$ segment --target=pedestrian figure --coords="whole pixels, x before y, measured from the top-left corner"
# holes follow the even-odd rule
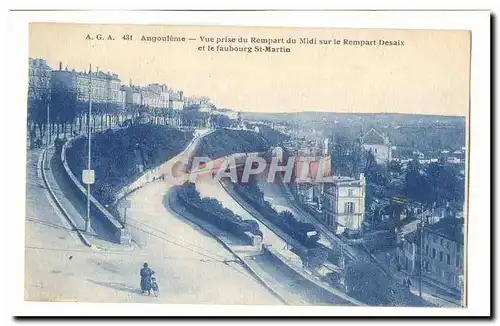
[[[408,288],[410,288],[412,284],[410,279],[408,277],[406,284]]]
[[[151,280],[152,272],[147,263],[144,263],[143,267],[140,271],[141,281],[141,293],[145,293],[147,292],[149,296],[150,295],[151,287]]]

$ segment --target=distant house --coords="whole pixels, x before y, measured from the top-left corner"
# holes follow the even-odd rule
[[[359,179],[344,177],[335,177],[333,182],[324,184],[323,202],[324,214],[324,223],[338,233],[342,233],[346,231],[350,233],[361,233],[365,215],[365,205],[366,183],[364,175],[362,173]]]
[[[377,164],[387,164],[391,161],[392,157],[392,147],[389,138],[384,134],[379,133],[379,132],[372,128],[367,133],[360,135],[360,140],[363,147],[366,151],[371,152],[374,156]]]
[[[463,286],[463,277],[464,239],[464,219],[447,217],[441,219],[436,223],[425,226],[423,232],[423,264],[422,268],[424,277],[436,283],[445,288],[459,292]],[[420,232],[418,231],[406,235],[398,252],[399,262],[400,266],[410,274],[415,275],[419,275],[420,271],[420,257],[421,239]]]

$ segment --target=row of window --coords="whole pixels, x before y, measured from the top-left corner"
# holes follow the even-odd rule
[[[442,247],[446,247],[447,250],[452,250],[455,246],[457,253],[459,253],[461,252],[461,247],[459,244],[453,245],[453,243],[443,238],[433,234],[428,234],[427,239],[429,242],[438,243]]]
[[[451,255],[447,253],[446,254],[442,251],[439,251],[438,255],[439,257],[439,261],[441,262],[445,261],[447,265],[451,265],[452,264],[451,259]],[[436,259],[437,253],[436,249],[434,248],[430,249],[429,245],[425,245],[425,255],[432,258],[432,259]],[[455,267],[459,267],[460,265],[461,254],[458,254],[456,255],[455,256]]]

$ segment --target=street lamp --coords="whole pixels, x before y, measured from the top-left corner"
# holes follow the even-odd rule
[[[90,199],[91,194],[90,187],[95,181],[95,175],[94,170],[91,170],[91,127],[90,123],[92,110],[92,81],[91,64],[89,70],[89,98],[88,121],[88,161],[87,170],[82,170],[82,180],[87,186],[87,217],[85,225],[85,232],[90,232],[91,228]]]

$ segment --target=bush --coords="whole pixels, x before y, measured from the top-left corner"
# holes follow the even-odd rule
[[[93,135],[92,144],[91,166],[95,171],[95,182],[91,193],[104,203],[111,203],[114,199],[115,194],[123,187],[129,184],[144,171],[167,161],[182,151],[193,137],[191,133],[181,131],[167,126],[138,124],[125,129],[111,130]],[[75,175],[80,175],[82,170],[87,168],[87,138],[83,137],[74,141],[72,146],[67,151],[67,163]]]
[[[291,212],[285,210],[279,213],[276,211],[268,201],[264,200],[264,195],[256,183],[248,183],[246,184],[235,184],[234,187],[235,192],[248,202],[260,213],[268,220],[279,228],[284,232],[295,239],[308,248],[316,248],[318,245],[319,235],[309,237],[306,233],[313,231],[317,231],[313,224],[298,221]]]
[[[213,198],[200,198],[199,192],[196,189],[194,183],[190,182],[185,182],[179,190],[178,197],[188,211],[223,230],[225,230],[237,236],[243,236],[245,232],[249,232],[257,236],[263,237],[263,235],[259,228],[259,224],[255,221],[251,220],[243,220],[239,215],[235,215],[232,211],[222,206],[220,202]]]
[[[269,144],[260,136],[250,131],[242,130],[219,129],[211,134],[203,138],[197,151],[196,152],[195,156],[205,156],[213,159],[226,156],[237,153],[256,152],[263,152],[269,149]]]

